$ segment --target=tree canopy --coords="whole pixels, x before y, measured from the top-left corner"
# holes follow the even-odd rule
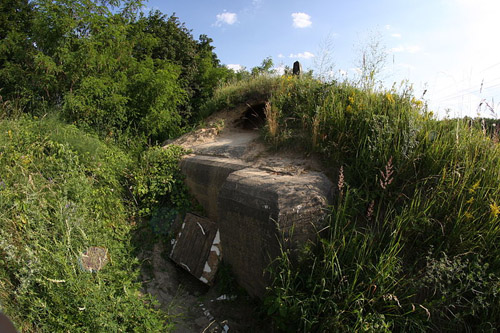
[[[196,41],[190,31],[175,15],[167,16],[158,11],[153,11],[146,15],[140,11],[142,0],[33,0],[6,0],[0,6],[0,95],[4,101],[15,102],[18,110],[39,115],[55,108],[66,121],[108,137],[138,137],[143,140],[163,140],[180,133],[181,127],[191,120],[201,105],[212,96],[214,88],[222,81],[229,77],[230,71],[221,65],[214,51],[211,38],[203,35]]]

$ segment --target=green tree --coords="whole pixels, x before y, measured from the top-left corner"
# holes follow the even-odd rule
[[[187,95],[186,103],[182,105],[181,112],[184,118],[190,118],[213,94],[214,89],[218,86],[219,82],[227,80],[230,75],[230,71],[221,65],[211,44],[213,40],[205,35],[201,35],[198,41],[194,39],[189,29],[175,15],[167,16],[158,11],[152,11],[147,17],[143,16],[136,23],[131,33],[140,36],[134,48],[134,53],[137,58],[144,58],[149,56],[156,60],[168,60],[181,68],[179,77],[181,84]]]
[[[274,64],[273,61],[271,57],[266,57],[262,62],[260,66],[253,67],[251,70],[251,74],[255,76],[263,74],[273,74],[274,72],[273,68]]]
[[[25,74],[33,69],[33,57],[34,47],[33,42],[30,37],[32,29],[33,15],[33,5],[26,0],[5,0],[0,3],[0,94],[3,99],[27,99],[31,94],[26,89],[30,81],[30,77]]]

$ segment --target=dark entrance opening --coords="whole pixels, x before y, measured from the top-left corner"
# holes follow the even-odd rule
[[[237,127],[248,130],[257,130],[263,127],[266,119],[265,110],[266,102],[261,102],[263,103],[251,104],[253,105],[247,104],[247,110],[243,113],[242,117],[237,120]]]

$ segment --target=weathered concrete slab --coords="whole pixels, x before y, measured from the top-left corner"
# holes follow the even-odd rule
[[[220,234],[216,224],[208,219],[203,217],[188,213],[178,231],[174,242],[171,249],[170,258],[175,262],[201,281],[211,286],[216,274],[222,256],[220,244]]]
[[[218,225],[220,230],[222,246],[224,250],[224,260],[230,263],[239,283],[253,296],[262,297],[270,281],[265,273],[265,269],[280,253],[280,241],[288,248],[296,249],[308,240],[314,240],[325,215],[325,207],[331,202],[333,193],[333,185],[323,173],[311,172],[297,176],[284,175],[251,168],[247,168],[232,172],[227,178],[219,192],[218,201]]]
[[[204,208],[209,218],[213,221],[217,221],[218,217],[217,202],[218,193],[223,183],[229,174],[233,172],[248,167],[245,163],[240,160],[209,156],[197,156],[185,157],[181,162],[181,170],[186,177],[185,182],[191,193]]]

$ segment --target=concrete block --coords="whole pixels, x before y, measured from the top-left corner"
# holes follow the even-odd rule
[[[239,283],[253,296],[262,297],[270,282],[265,270],[273,260],[280,255],[280,243],[291,250],[296,249],[309,240],[315,240],[317,231],[321,226],[325,213],[326,206],[332,202],[333,185],[324,174],[317,172],[311,172],[295,176],[272,173],[258,169],[247,168],[232,172],[227,178],[220,189],[218,199],[218,225],[220,232],[222,246],[224,250],[224,260],[231,265]]]

